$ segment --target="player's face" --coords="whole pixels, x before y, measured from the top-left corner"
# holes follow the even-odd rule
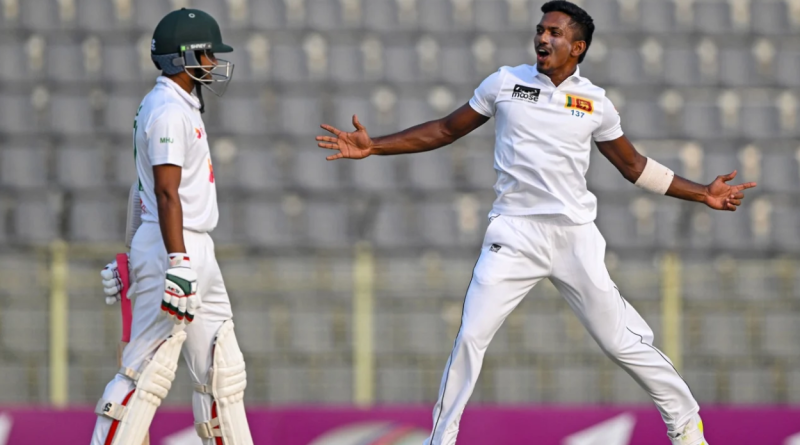
[[[536,28],[536,35],[534,40],[537,56],[537,71],[547,74],[557,69],[562,67],[569,62],[575,50],[573,39],[574,30],[570,25],[571,17],[561,12],[549,12],[544,15]]]
[[[213,53],[209,52],[202,52],[200,56],[200,60],[199,61],[201,65],[205,67],[216,66],[218,63],[217,59]],[[209,69],[209,72],[205,73],[200,79],[207,80],[211,80],[212,76]]]

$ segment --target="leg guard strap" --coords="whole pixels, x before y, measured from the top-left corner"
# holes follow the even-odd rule
[[[95,408],[95,413],[99,416],[103,416],[108,417],[114,420],[120,421],[124,417],[127,408],[123,404],[119,404],[109,400],[100,399],[97,404]]]
[[[122,368],[119,373],[135,382],[135,389],[129,393],[121,404],[102,400],[98,404],[96,408],[97,413],[114,419],[108,433],[104,445],[119,445],[142,444],[156,411],[163,399],[167,396],[174,378],[181,347],[186,338],[186,333],[182,331],[172,335],[159,345],[153,357],[145,363],[140,373],[127,368]]]

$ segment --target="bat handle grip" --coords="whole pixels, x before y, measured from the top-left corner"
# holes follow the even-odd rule
[[[131,301],[128,297],[127,294],[130,284],[130,276],[128,268],[128,255],[125,253],[121,253],[116,256],[118,270],[122,284],[121,296],[120,301],[122,325],[122,333],[121,340],[124,342],[129,342],[131,334],[132,312]]]

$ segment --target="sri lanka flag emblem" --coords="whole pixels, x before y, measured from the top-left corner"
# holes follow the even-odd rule
[[[568,94],[566,97],[566,101],[565,108],[570,109],[574,109],[582,111],[591,114],[593,113],[593,101],[591,100]]]

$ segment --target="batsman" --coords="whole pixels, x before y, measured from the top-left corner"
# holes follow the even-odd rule
[[[192,404],[196,431],[205,445],[253,445],[245,412],[243,398],[246,382],[245,363],[235,336],[230,302],[215,255],[213,239],[208,234],[217,226],[218,212],[214,174],[202,114],[204,110],[203,91],[208,90],[219,96],[223,94],[233,72],[233,64],[214,56],[234,50],[223,42],[219,26],[211,16],[199,10],[185,8],[170,13],[156,26],[151,45],[151,59],[162,74],[139,106],[133,125],[134,154],[139,182],[129,201],[132,206],[139,205],[140,220],[129,218],[128,236],[130,240],[129,268],[131,283],[128,293],[133,301],[130,341],[122,350],[121,369],[108,384],[96,408],[98,417],[91,441],[93,445],[142,445],[158,406],[167,395],[175,378],[178,356],[182,352],[194,385]],[[112,263],[102,272],[107,295],[114,297],[120,289],[116,264]]]

